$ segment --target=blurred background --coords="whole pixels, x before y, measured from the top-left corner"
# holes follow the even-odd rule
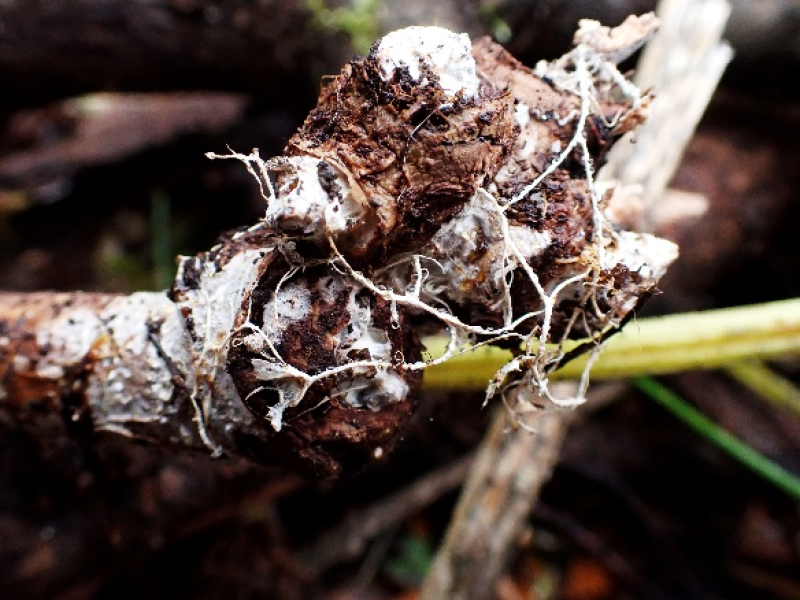
[[[0,290],[130,291],[167,288],[175,272],[175,254],[192,254],[209,248],[221,232],[258,220],[265,208],[251,177],[239,163],[207,160],[203,153],[260,149],[262,156],[277,155],[314,104],[321,82],[386,31],[412,24],[435,24],[476,35],[492,35],[528,66],[568,51],[579,18],[594,18],[609,26],[655,8],[654,0],[220,0],[85,0],[77,2],[11,1],[0,6]],[[64,436],[38,441],[0,417],[0,598],[250,598],[413,599],[444,531],[472,455],[492,414],[481,406],[483,394],[428,392],[399,449],[358,476],[337,483],[312,484],[284,471],[233,460],[218,461],[113,441],[89,449]],[[519,539],[513,562],[496,589],[500,599],[713,598],[800,598],[800,514],[798,500],[742,466],[635,391],[620,383],[606,394],[613,399],[582,415],[572,427],[555,470]],[[645,314],[672,313],[800,297],[800,76],[800,0],[736,1],[724,36],[736,53],[669,187],[705,197],[707,210],[659,224],[659,233],[680,243],[681,254]],[[664,379],[671,388],[735,435],[794,474],[800,474],[800,422],[797,415],[765,402],[722,371],[696,371]],[[791,383],[800,379],[800,363],[788,355],[770,367]]]

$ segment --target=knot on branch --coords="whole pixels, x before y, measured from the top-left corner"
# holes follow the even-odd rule
[[[487,38],[470,45],[467,38],[439,28],[414,27],[387,35],[363,58],[354,60],[323,89],[316,108],[288,144],[283,157],[263,161],[257,153],[208,156],[241,160],[258,181],[267,207],[264,221],[235,234],[209,253],[184,260],[173,293],[195,337],[200,386],[219,387],[222,369],[255,420],[265,423],[267,446],[296,457],[317,472],[336,472],[380,446],[385,450],[411,411],[424,369],[482,344],[500,344],[520,349],[487,387],[487,398],[500,393],[519,413],[533,406],[571,406],[581,401],[583,389],[577,398],[555,398],[547,388],[547,375],[577,352],[596,349],[648,295],[677,253],[673,244],[648,235],[621,231],[604,211],[609,194],[594,183],[594,173],[613,141],[645,117],[649,99],[621,75],[614,64],[634,51],[652,31],[656,20],[647,18],[627,22],[613,30],[583,24],[574,50],[560,60],[529,70]],[[445,332],[450,341],[443,356],[424,361],[418,332]],[[198,421],[207,422],[206,408],[198,405]],[[583,344],[570,350],[570,338],[582,339]]]

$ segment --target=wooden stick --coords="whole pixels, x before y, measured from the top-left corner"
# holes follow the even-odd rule
[[[684,151],[698,124],[724,71],[733,56],[732,48],[720,39],[731,8],[726,0],[665,0],[660,3],[658,13],[663,23],[658,33],[645,49],[637,67],[634,83],[642,89],[652,88],[655,94],[646,122],[614,147],[598,176],[599,180],[617,180],[624,186],[641,186],[641,195],[646,204],[644,229],[652,229],[654,211],[677,168]]]
[[[421,592],[420,600],[473,600],[493,597],[494,588],[506,565],[544,482],[548,480],[555,464],[572,413],[558,412],[541,412],[536,414],[533,433],[509,422],[509,415],[501,410],[497,414],[483,442],[474,466],[454,512],[453,520]]]

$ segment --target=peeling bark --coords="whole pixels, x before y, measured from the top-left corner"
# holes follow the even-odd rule
[[[261,462],[283,462],[314,476],[337,476],[389,451],[414,406],[424,369],[482,342],[521,346],[520,354],[494,377],[487,396],[504,395],[520,413],[542,406],[572,406],[583,398],[555,398],[548,390],[546,377],[566,357],[559,344],[568,337],[588,338],[587,349],[619,327],[633,308],[650,294],[677,250],[668,241],[615,228],[605,213],[606,195],[594,187],[593,170],[613,141],[645,118],[649,100],[620,75],[613,63],[634,52],[653,31],[657,21],[648,14],[612,30],[583,22],[571,54],[530,71],[489,40],[475,42],[441,28],[411,28],[385,36],[366,57],[353,60],[322,92],[318,106],[288,144],[284,156],[265,161],[254,153],[210,157],[240,159],[257,179],[268,206],[264,220],[229,235],[207,253],[183,258],[171,292],[128,295],[0,295],[0,398],[5,409],[25,421],[35,421],[37,413],[60,412],[67,423],[83,423],[86,431],[109,431],[154,443],[246,456]],[[423,361],[418,331],[448,331],[452,342],[443,357]]]

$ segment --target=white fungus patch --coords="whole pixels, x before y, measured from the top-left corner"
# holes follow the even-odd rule
[[[195,290],[187,290],[184,294],[187,298],[179,303],[191,309],[199,344],[206,355],[205,361],[212,361],[216,365],[220,359],[224,365],[224,358],[221,354],[225,348],[230,333],[234,328],[244,295],[249,293],[258,281],[259,264],[264,253],[256,248],[238,253],[220,270],[212,261],[204,261],[201,277],[201,285]],[[178,281],[183,276],[179,272]],[[204,370],[208,369],[209,365],[204,365]]]
[[[295,280],[282,285],[270,299],[264,307],[262,331],[273,344],[278,344],[282,335],[283,330],[289,325],[305,318],[311,310],[311,296],[306,282],[302,280]]]
[[[351,198],[349,185],[345,179],[338,174],[324,186],[320,178],[320,169],[322,161],[309,157],[291,157],[285,160],[283,169],[277,173],[277,187],[275,191],[276,196],[269,200],[265,219],[272,228],[290,235],[324,237],[328,231],[335,235],[348,230],[352,222],[359,219],[361,212],[356,202]],[[332,167],[328,166],[329,172],[335,172]]]
[[[516,104],[514,112],[515,120],[522,129],[530,122],[530,108],[526,104],[519,102],[521,103]]]
[[[480,244],[489,246],[501,238],[500,216],[484,194],[475,194],[464,208],[439,230],[430,242],[438,265],[431,267],[428,281],[426,287],[427,291],[441,290],[443,294],[459,303],[469,300],[473,295],[474,284],[480,277],[484,265],[474,258]]]
[[[227,421],[239,420],[249,422],[252,418],[251,413],[239,402],[232,402],[238,396],[233,380],[225,368],[230,335],[236,328],[236,321],[245,296],[250,294],[258,282],[261,263],[266,251],[258,249],[249,249],[237,253],[221,268],[212,260],[203,261],[199,284],[196,288],[182,290],[177,303],[180,308],[189,311],[193,324],[195,340],[192,344],[192,358],[195,377],[191,384],[191,400],[196,413],[195,418],[199,434],[204,444],[216,454],[221,453],[221,448],[210,438],[205,426],[212,411],[225,413]],[[187,263],[182,261],[176,280],[182,282]]]
[[[264,307],[263,324],[245,337],[243,343],[252,351],[258,352],[262,357],[251,360],[253,371],[260,384],[250,395],[263,391],[277,392],[277,399],[268,410],[267,419],[276,431],[282,430],[285,409],[299,405],[312,383],[338,374],[340,381],[330,394],[351,407],[377,410],[389,404],[402,401],[408,396],[409,388],[403,377],[391,369],[393,362],[392,344],[386,331],[375,324],[369,297],[361,294],[363,288],[336,274],[319,280],[314,287],[323,305],[334,306],[343,293],[348,293],[347,311],[350,318],[347,326],[337,332],[328,332],[335,349],[335,361],[327,370],[312,376],[297,369],[279,354],[283,332],[290,326],[304,320],[311,311],[311,293],[305,278],[282,283]]]
[[[164,293],[138,293],[113,300],[100,315],[105,327],[95,349],[97,356],[94,369],[87,386],[87,396],[95,409],[95,418],[99,427],[119,419],[140,419],[154,418],[178,409],[169,405],[174,393],[174,374],[180,373],[188,389],[193,385],[191,358],[188,348],[188,339],[180,312]]]
[[[496,307],[502,300],[502,281],[509,269],[518,266],[519,260],[507,250],[503,228],[504,218],[497,205],[487,193],[476,193],[461,211],[439,230],[431,242],[436,265],[430,267],[426,288],[430,295],[439,295],[462,304],[475,299],[475,288],[488,281],[493,289],[492,298],[483,298]],[[539,232],[524,226],[510,226],[508,230],[508,237],[525,260],[530,260],[546,249],[551,242],[550,232]]]
[[[446,94],[454,97],[460,90],[466,97],[474,97],[478,91],[479,82],[476,72],[476,64],[471,52],[471,43],[468,34],[458,34],[443,28],[431,26],[415,26],[391,32],[382,39],[377,50],[377,55],[384,80],[391,80],[396,69],[406,67],[412,79],[423,85],[429,81],[424,76],[427,69],[438,77],[440,86]]]
[[[368,350],[369,360],[383,365],[356,367],[353,371],[353,378],[343,382],[334,390],[333,395],[340,396],[344,403],[354,408],[368,408],[375,411],[389,404],[399,402],[406,398],[409,388],[404,378],[384,365],[392,360],[392,346],[386,331],[375,325],[368,298],[359,296],[360,286],[351,290],[348,306],[348,311],[351,316],[350,325],[341,332],[337,350],[337,357],[341,363],[347,362],[349,355],[354,351]]]
[[[388,405],[401,401],[408,395],[409,387],[403,378],[395,372],[384,369],[379,369],[376,374],[370,377],[364,376],[357,376],[351,380],[341,383],[334,392],[333,396],[338,397],[349,406],[355,408],[365,408],[376,411]]]
[[[263,359],[252,359],[253,373],[262,384],[253,393],[268,390],[277,392],[278,400],[269,410],[267,417],[274,430],[279,432],[282,428],[284,411],[288,408],[296,406],[301,402],[312,382],[313,378],[282,361]]]
[[[46,347],[50,349],[37,363],[37,374],[41,377],[49,379],[58,379],[64,376],[64,368],[72,366],[78,363],[87,355],[98,336],[101,326],[101,321],[97,314],[87,307],[77,307],[64,310],[44,328],[37,331],[37,344],[41,347]]]
[[[619,231],[614,234],[615,242],[613,248],[608,248],[604,257],[607,267],[619,264],[625,265],[630,271],[637,273],[645,279],[656,281],[663,277],[668,267],[678,256],[678,246],[669,241],[650,234],[627,231]]]

